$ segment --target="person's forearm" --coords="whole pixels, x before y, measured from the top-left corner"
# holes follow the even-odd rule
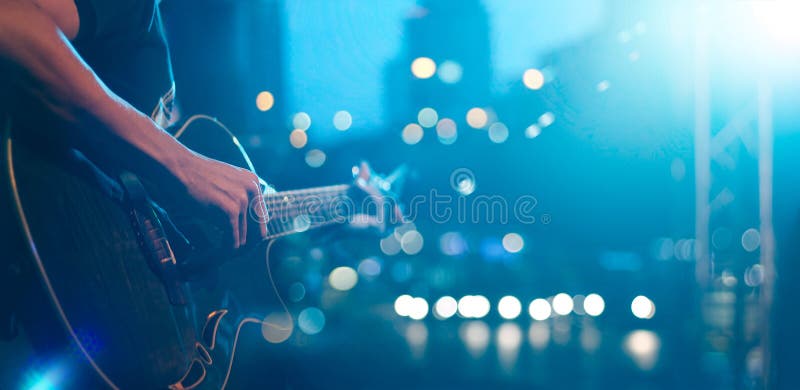
[[[37,96],[48,107],[85,134],[76,134],[83,140],[116,146],[121,150],[95,152],[100,153],[115,153],[124,165],[135,166],[159,164],[170,170],[177,169],[182,158],[191,153],[147,117],[110,91],[87,65],[83,62],[54,21],[27,1],[14,1],[0,0],[0,56],[26,72],[24,87]],[[91,129],[92,134],[86,134],[87,129]]]

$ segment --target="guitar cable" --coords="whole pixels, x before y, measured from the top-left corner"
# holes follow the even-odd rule
[[[272,246],[277,240],[274,239],[269,241],[265,250],[265,262],[268,279],[276,296],[288,319],[288,326],[282,326],[254,317],[245,317],[238,325],[234,337],[231,349],[230,359],[229,359],[225,377],[221,385],[220,390],[225,390],[230,377],[237,347],[240,333],[244,325],[248,323],[252,323],[261,324],[262,327],[266,326],[279,331],[287,331],[291,332],[294,326],[292,316],[287,305],[279,292],[271,271],[270,254]]]

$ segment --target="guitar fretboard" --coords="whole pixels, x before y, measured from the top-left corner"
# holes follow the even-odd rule
[[[267,239],[271,239],[334,224],[347,222],[353,213],[353,207],[347,194],[351,185],[335,185],[307,189],[269,193],[264,195],[268,215],[267,222],[268,234]]]

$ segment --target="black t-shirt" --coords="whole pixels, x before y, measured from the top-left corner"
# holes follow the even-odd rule
[[[157,0],[75,0],[80,19],[80,26],[78,34],[73,43],[77,51],[109,88],[119,96],[147,115],[151,115],[160,125],[166,127],[177,119],[175,114],[174,95],[175,91],[168,49]]]

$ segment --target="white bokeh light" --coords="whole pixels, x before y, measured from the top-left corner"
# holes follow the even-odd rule
[[[497,308],[498,312],[502,318],[509,320],[513,320],[519,316],[522,308],[519,299],[513,296],[505,296],[500,299]]]
[[[649,319],[653,317],[656,309],[653,301],[648,298],[641,295],[634,298],[631,304],[631,311],[636,318],[645,319]]]
[[[600,295],[592,293],[592,294],[587,295],[583,302],[583,306],[584,310],[588,315],[593,316],[598,316],[602,314],[605,308],[605,304],[604,300]]]
[[[555,296],[552,303],[553,311],[557,314],[562,315],[568,315],[572,310],[574,306],[572,298],[568,294],[564,293],[560,293]]]
[[[546,300],[541,298],[537,298],[532,301],[529,306],[529,314],[534,320],[541,321],[545,320],[550,317],[552,311],[550,303]]]

